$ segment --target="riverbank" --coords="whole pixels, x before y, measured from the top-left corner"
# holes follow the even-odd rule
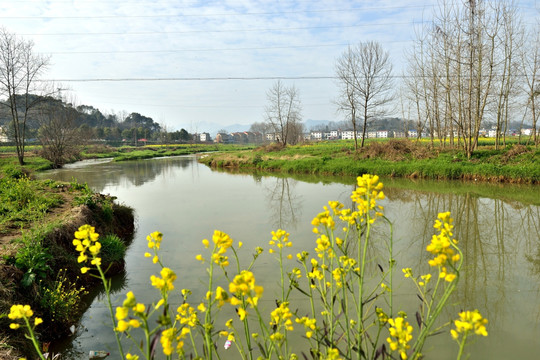
[[[83,146],[78,154],[74,157],[66,160],[67,163],[88,159],[112,158],[115,161],[125,161],[147,159],[159,157],[177,156],[193,154],[205,152],[223,152],[249,150],[254,148],[254,145],[218,144],[162,144],[164,145],[132,146],[113,147],[105,145],[91,145]],[[53,164],[40,156],[41,146],[28,146],[25,153],[25,164],[23,168],[27,171],[41,171],[48,170],[53,168]],[[18,162],[15,147],[11,146],[0,147],[0,170],[4,168],[21,168]]]
[[[101,236],[104,269],[110,266],[108,274],[122,273],[124,266],[125,247],[131,242],[134,230],[134,216],[131,208],[115,203],[113,197],[93,193],[87,186],[75,183],[64,183],[47,180],[41,181],[31,180],[17,172],[3,172],[0,177],[0,254],[0,313],[7,314],[12,304],[28,304],[44,322],[37,329],[41,341],[45,343],[70,335],[70,327],[76,323],[88,305],[83,299],[89,289],[99,285],[90,274],[82,274],[77,259],[78,254],[72,244],[74,233],[81,225],[88,224],[95,227]],[[17,359],[23,355],[33,359],[33,354],[27,353],[31,349],[21,332],[9,329],[10,320],[6,317],[0,317],[0,359]]]
[[[305,144],[282,148],[274,145],[261,147],[253,150],[207,154],[199,160],[212,168],[231,168],[254,169],[291,174],[295,173],[314,174],[337,176],[357,176],[367,173],[390,177],[400,177],[454,180],[459,179],[464,180],[536,184],[540,183],[540,149],[518,144],[512,144],[499,151],[488,145],[479,148],[469,160],[461,150],[437,147],[432,148],[425,144],[404,140],[391,140],[383,142],[371,142],[365,147],[355,152],[353,142],[325,142]]]

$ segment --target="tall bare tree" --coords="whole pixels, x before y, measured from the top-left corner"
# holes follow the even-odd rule
[[[496,119],[498,126],[498,133],[504,133],[516,95],[517,52],[522,43],[520,30],[521,24],[513,1],[499,0],[488,1],[482,0],[468,0],[458,3],[448,0],[440,0],[439,5],[435,8],[432,22],[418,33],[412,54],[409,58],[410,75],[416,79],[409,84],[421,84],[415,89],[417,98],[422,106],[419,110],[427,120],[433,137],[434,128],[441,143],[445,143],[446,136],[450,136],[450,142],[454,143],[454,133],[458,135],[458,140],[469,159],[477,146],[482,122],[489,117]]]
[[[524,47],[521,55],[522,59],[524,76],[523,88],[526,98],[527,107],[530,111],[532,130],[531,136],[536,147],[540,144],[540,138],[537,134],[537,124],[540,113],[539,104],[538,102],[540,94],[540,22],[537,21],[536,25],[531,30],[528,34],[529,46]]]
[[[357,135],[358,117],[363,118],[361,147],[363,147],[366,134],[368,121],[373,118],[387,113],[389,103],[393,100],[392,87],[392,65],[390,61],[388,52],[384,50],[378,42],[372,41],[368,42],[362,42],[353,47],[349,46],[338,59],[335,66],[340,92],[339,98],[336,102],[338,106],[338,111],[345,113],[354,130],[355,148],[358,149]]]
[[[268,104],[265,109],[265,120],[272,128],[277,135],[277,142],[287,146],[288,143],[295,144],[299,139],[298,133],[301,128],[302,115],[301,112],[302,109],[298,91],[295,86],[287,87],[279,80],[267,91],[267,96]]]
[[[33,53],[33,43],[20,38],[4,29],[0,29],[0,93],[7,98],[5,102],[0,102],[3,105],[7,107],[10,114],[13,128],[13,134],[16,145],[18,160],[22,166],[24,163],[24,153],[26,137],[26,128],[31,109],[35,107],[42,98],[35,95],[42,95],[44,90],[43,83],[39,82],[39,77],[46,69],[49,64],[49,58]]]

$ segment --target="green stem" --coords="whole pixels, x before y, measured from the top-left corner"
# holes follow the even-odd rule
[[[368,242],[370,235],[370,221],[369,210],[366,213],[366,233],[362,248],[358,252],[358,263],[362,265],[360,265],[360,276],[359,281],[357,313],[358,318],[357,329],[357,348],[358,346],[357,355],[358,359],[362,358],[363,351],[362,348],[363,321],[363,288],[365,268],[365,261],[367,254],[367,248]]]
[[[212,318],[211,313],[211,307],[212,303],[211,300],[212,298],[210,294],[210,298],[207,301],[207,308],[205,313],[204,334],[205,344],[207,352],[207,359],[211,360],[213,356],[213,349],[211,335]],[[211,257],[210,262],[210,266],[208,271],[209,275],[208,293],[211,294],[213,286],[213,268],[214,263]],[[214,245],[214,250],[213,248],[212,254],[214,254],[216,250],[217,246]]]
[[[112,302],[110,296],[110,288],[111,290],[110,278],[108,281],[105,277],[105,275],[101,268],[102,267],[98,264],[95,266],[98,270],[104,286],[106,295],[107,303],[110,315],[113,325],[113,332],[114,332],[117,344],[121,356],[121,360],[125,358],[125,356],[119,335],[115,329],[117,328],[117,325],[113,311]]]
[[[28,337],[32,342],[40,359],[42,360],[46,360],[42,353],[39,345],[36,338],[32,328],[30,324],[29,320],[25,315],[23,318],[26,324],[28,331],[30,335]]]
[[[459,351],[456,360],[460,360],[463,354],[466,342],[467,334],[467,332],[465,332],[463,336],[462,340],[460,344]]]

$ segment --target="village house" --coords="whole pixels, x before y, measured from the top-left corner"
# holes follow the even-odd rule
[[[9,142],[9,139],[7,135],[7,131],[2,127],[0,125],[0,142]]]
[[[199,141],[201,142],[205,142],[212,141],[210,134],[206,132],[199,134]]]

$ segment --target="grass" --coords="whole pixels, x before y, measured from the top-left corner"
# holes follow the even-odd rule
[[[24,227],[43,218],[44,214],[52,208],[56,207],[63,202],[63,198],[59,195],[51,192],[51,187],[55,187],[55,183],[50,181],[32,181],[24,175],[13,177],[7,176],[0,178],[0,234],[3,234],[11,229],[16,229]]]
[[[255,146],[245,145],[223,144],[210,145],[204,144],[181,144],[179,145],[153,145],[141,147],[123,147],[115,148],[104,146],[92,146],[85,149],[82,153],[82,158],[114,158],[114,161],[125,161],[146,159],[160,157],[177,156],[205,152],[226,151],[224,152],[251,149]]]
[[[201,158],[201,162],[213,167],[222,168],[230,167],[239,168],[247,168],[279,172],[290,174],[295,173],[315,174],[339,176],[357,176],[367,173],[374,173],[381,176],[438,179],[461,179],[504,182],[540,183],[540,150],[515,143],[497,151],[490,143],[481,147],[473,154],[472,159],[467,159],[462,151],[438,147],[431,148],[426,144],[403,140],[388,140],[386,141],[370,141],[366,147],[355,153],[353,143],[347,141],[314,143],[292,146],[281,149],[274,147],[262,147],[252,150],[211,154]]]

